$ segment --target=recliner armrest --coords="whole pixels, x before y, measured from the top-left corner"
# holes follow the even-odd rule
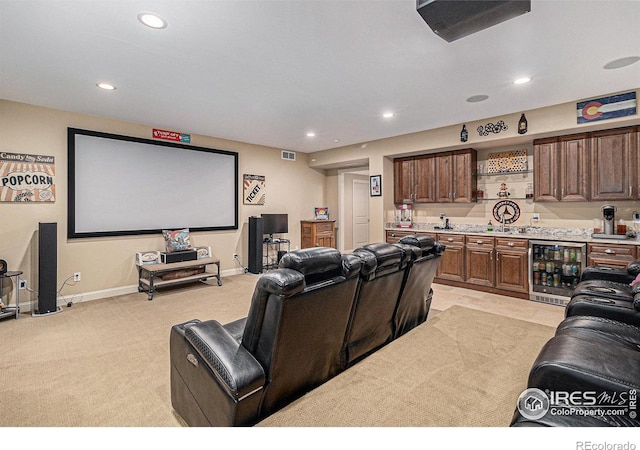
[[[636,275],[633,275],[626,269],[603,266],[589,266],[581,273],[580,281],[597,280],[602,280],[615,282],[619,283],[628,284],[634,279]]]
[[[196,350],[201,358],[207,365],[211,371],[230,396],[238,400],[264,387],[266,380],[263,368],[253,356],[235,339],[224,328],[219,322],[211,320],[192,325],[185,328],[185,336],[188,341]],[[197,358],[192,360],[186,357],[192,364],[198,365]]]

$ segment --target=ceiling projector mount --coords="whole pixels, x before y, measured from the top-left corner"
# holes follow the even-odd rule
[[[531,0],[496,1],[474,0],[417,0],[417,11],[435,33],[447,42],[451,42],[531,11]]]

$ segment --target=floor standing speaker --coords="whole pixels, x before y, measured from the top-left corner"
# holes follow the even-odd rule
[[[256,274],[262,273],[263,253],[263,234],[264,227],[263,222],[263,218],[253,216],[249,218],[249,227],[248,260],[248,268],[249,272]]]
[[[40,315],[51,314],[59,311],[57,305],[57,223],[39,223],[38,248],[38,308],[35,314]]]

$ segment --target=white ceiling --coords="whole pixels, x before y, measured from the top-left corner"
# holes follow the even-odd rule
[[[604,64],[622,57],[640,55],[640,1],[582,1],[532,0],[532,12],[450,43],[436,36],[416,11],[415,0],[364,1],[318,1],[76,0],[0,0],[0,98],[118,119],[181,132],[207,135],[303,152],[333,148],[627,90],[640,87],[640,63],[616,70],[603,70]],[[137,13],[150,10],[168,20],[168,27],[159,31],[145,27],[137,21]],[[116,84],[117,91],[107,92],[95,87],[100,80]],[[534,79],[527,85],[515,86],[512,81],[525,73]],[[488,94],[489,100],[479,103],[467,103],[468,96]],[[392,120],[380,118],[387,109],[397,114]],[[316,138],[305,137],[308,131],[316,132]]]

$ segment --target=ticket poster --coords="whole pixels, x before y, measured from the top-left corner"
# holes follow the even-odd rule
[[[0,202],[55,202],[55,158],[51,156],[5,152],[0,152]]]
[[[265,205],[266,191],[265,176],[244,174],[243,193],[244,204],[259,205]]]

